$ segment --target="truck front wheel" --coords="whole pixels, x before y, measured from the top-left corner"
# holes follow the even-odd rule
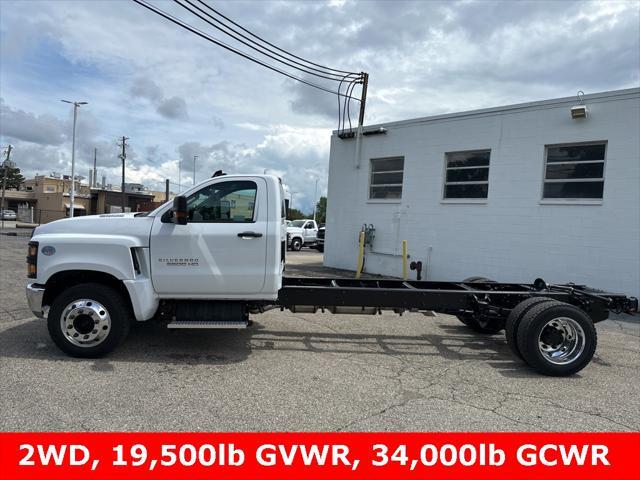
[[[121,294],[112,288],[102,284],[88,283],[74,286],[62,292],[54,301],[48,313],[47,321],[49,334],[56,345],[64,352],[73,357],[94,358],[103,356],[115,349],[126,337],[129,331],[131,314]]]
[[[298,238],[294,238],[291,242],[291,249],[294,251],[300,251],[302,247],[302,241]]]

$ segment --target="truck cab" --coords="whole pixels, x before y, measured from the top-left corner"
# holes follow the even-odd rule
[[[48,316],[51,336],[61,348],[72,355],[87,356],[94,352],[100,354],[110,345],[111,331],[129,328],[115,325],[115,316],[134,317],[138,322],[164,315],[178,324],[182,321],[199,322],[214,315],[233,325],[242,326],[247,323],[248,308],[275,301],[282,286],[286,241],[284,196],[280,179],[267,175],[226,175],[209,179],[148,214],[116,214],[89,216],[61,220],[37,227],[29,245],[29,276],[33,281],[26,289],[31,310],[39,317]]]

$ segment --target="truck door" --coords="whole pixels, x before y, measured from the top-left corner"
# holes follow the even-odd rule
[[[314,221],[307,221],[303,228],[304,243],[315,243],[317,239],[317,229]]]
[[[188,224],[180,225],[156,217],[152,229],[150,243],[152,281],[155,289],[161,295],[180,297],[198,297],[247,298],[262,291],[265,283],[266,267],[268,214],[267,207],[267,185],[264,179],[257,177],[245,177],[227,180],[223,177],[214,180],[187,196]]]

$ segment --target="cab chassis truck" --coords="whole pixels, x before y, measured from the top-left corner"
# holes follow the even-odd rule
[[[505,331],[506,341],[514,355],[543,375],[566,376],[578,372],[592,360],[598,338],[594,324],[607,319],[610,312],[633,314],[638,311],[638,299],[574,284],[554,285],[537,278],[532,284],[497,282],[477,276],[458,282],[418,281],[393,279],[295,278],[285,277],[286,234],[284,194],[279,178],[267,175],[232,175],[210,178],[150,213],[99,215],[60,220],[36,228],[27,248],[28,277],[33,281],[25,288],[30,308],[37,317],[46,319],[50,337],[61,350],[74,357],[96,358],[113,351],[125,338],[133,321],[164,321],[168,328],[246,328],[252,324],[248,316],[276,308],[305,313],[327,311],[337,314],[378,314],[387,309],[397,313],[434,311],[454,315],[467,326],[482,335]]]

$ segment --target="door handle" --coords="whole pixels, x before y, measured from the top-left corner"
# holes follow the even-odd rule
[[[237,234],[237,236],[244,239],[259,238],[263,236],[263,234],[262,233],[247,231],[249,232],[242,232]]]

